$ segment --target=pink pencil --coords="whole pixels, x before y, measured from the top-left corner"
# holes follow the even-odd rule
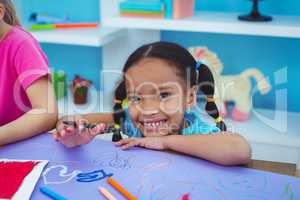
[[[108,190],[103,187],[99,186],[99,190],[103,195],[104,196],[105,196],[107,200],[117,200]]]

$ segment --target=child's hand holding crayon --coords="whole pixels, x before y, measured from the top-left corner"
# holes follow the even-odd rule
[[[101,123],[96,125],[90,124],[89,124],[87,120],[82,118],[79,116],[74,116],[72,120],[66,121],[59,121],[57,124],[57,130],[53,135],[54,139],[58,141],[68,147],[74,147],[80,145],[89,143],[95,136],[104,132],[105,128],[105,124]]]

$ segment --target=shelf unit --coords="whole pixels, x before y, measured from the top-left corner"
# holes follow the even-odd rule
[[[238,13],[197,12],[193,17],[178,20],[166,19],[151,19],[123,17],[119,16],[118,4],[121,0],[112,0],[110,1],[101,1],[101,13],[102,25],[106,27],[123,28],[129,29],[129,33],[125,41],[130,40],[130,47],[121,56],[121,63],[124,55],[128,55],[132,49],[135,49],[143,44],[160,40],[160,30],[199,32],[205,32],[223,34],[229,34],[274,37],[300,38],[300,16],[273,16],[274,20],[266,23],[252,22],[244,22],[237,19]],[[261,119],[253,116],[247,122],[236,122],[229,119],[225,122],[232,128],[231,130],[241,133],[249,141],[252,148],[252,159],[280,162],[292,163],[297,165],[297,170],[300,170],[300,139],[297,125],[300,118],[300,113],[287,113],[287,123],[289,122],[286,133],[283,133],[272,128],[263,123]],[[270,114],[271,110],[263,110],[255,109],[263,113]],[[120,48],[120,44],[116,44],[115,48]],[[276,123],[285,123],[280,121]]]
[[[239,21],[237,18],[239,14],[235,13],[206,12],[205,12],[198,12],[192,17],[178,20],[166,19],[145,19],[129,17],[122,17],[118,15],[113,15],[103,20],[105,26],[114,27],[123,27],[137,29],[166,30],[178,31],[201,32],[205,32],[225,34],[234,34],[245,35],[262,36],[281,37],[300,38],[300,16],[273,16],[273,21],[265,23],[257,22],[249,22]]]
[[[121,28],[87,28],[83,29],[64,29],[36,31],[31,32],[33,35],[39,42],[46,43],[62,44],[69,45],[79,45],[84,46],[99,47],[103,46],[116,39],[125,35],[126,35],[127,31]]]

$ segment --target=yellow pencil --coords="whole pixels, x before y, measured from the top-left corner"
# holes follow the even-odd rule
[[[107,200],[117,200],[108,190],[103,187],[99,186],[99,190],[103,195],[104,196],[105,196]]]

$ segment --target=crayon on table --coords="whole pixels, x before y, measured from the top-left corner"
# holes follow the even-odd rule
[[[100,185],[99,190],[103,195],[104,196],[105,196],[107,200],[117,200],[108,190],[103,187],[102,188]]]
[[[68,199],[55,192],[46,187],[41,187],[39,188],[41,192],[54,200],[66,200]]]
[[[122,194],[126,199],[131,200],[137,200],[137,198],[132,195],[119,184],[111,177],[110,176],[107,180],[107,182]]]

